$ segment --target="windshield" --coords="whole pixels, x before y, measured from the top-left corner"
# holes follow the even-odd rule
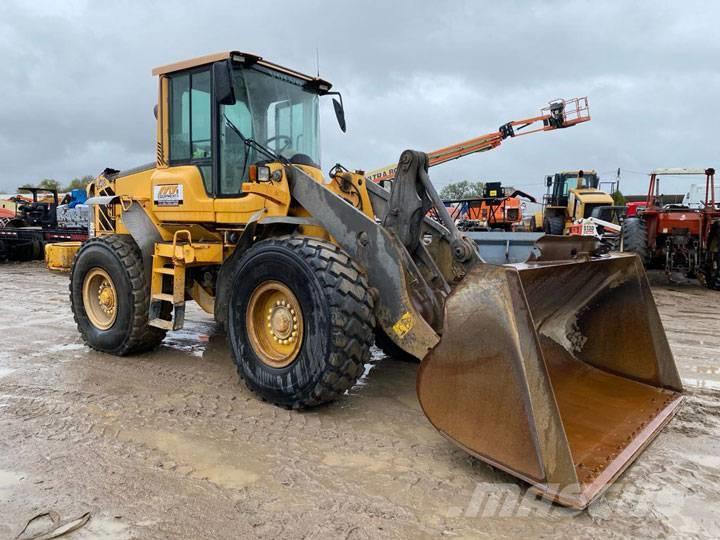
[[[318,94],[304,89],[302,80],[257,66],[251,68],[235,69],[233,75],[236,104],[221,106],[220,139],[220,189],[225,194],[239,193],[243,181],[248,181],[248,165],[267,159],[264,155],[244,144],[241,137],[222,119],[227,118],[241,133],[243,137],[254,140],[295,163],[320,166],[318,131]]]
[[[565,181],[563,195],[568,197],[570,190],[578,188],[578,177],[575,173],[574,175],[563,175]],[[596,174],[592,173],[585,173],[583,177],[582,184],[582,188],[598,188],[598,178]]]

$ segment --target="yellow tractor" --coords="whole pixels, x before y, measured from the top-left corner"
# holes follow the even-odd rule
[[[354,385],[375,341],[387,350],[421,359],[416,389],[424,412],[441,433],[468,452],[534,485],[547,499],[583,508],[626,468],[671,417],[681,401],[682,386],[639,258],[629,254],[597,255],[595,239],[544,237],[528,248],[523,264],[489,264],[481,247],[459,233],[428,177],[426,154],[409,150],[402,153],[390,191],[365,180],[363,171],[351,171],[338,164],[325,177],[319,168],[318,101],[331,93],[331,84],[242,52],[227,52],[156,68],[159,79],[156,162],[127,172],[106,169],[89,188],[94,215],[91,236],[75,256],[71,274],[71,305],[80,334],[93,349],[117,355],[138,353],[158,346],[167,331],[182,328],[186,301],[194,300],[224,326],[238,374],[255,394],[279,406],[301,409],[332,401]],[[345,127],[342,98],[332,100],[341,128]],[[441,222],[425,217],[433,206]]]
[[[595,209],[611,207],[615,204],[612,196],[599,189],[599,179],[597,173],[592,170],[585,171],[576,170],[559,172],[552,176],[546,176],[546,184],[548,191],[544,198],[544,206],[542,220],[536,220],[536,224],[543,223],[543,231],[548,234],[562,235],[577,221],[592,217]]]

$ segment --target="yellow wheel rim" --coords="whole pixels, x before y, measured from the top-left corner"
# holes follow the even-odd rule
[[[106,330],[112,327],[115,322],[117,315],[117,294],[113,282],[108,273],[104,270],[96,267],[91,269],[86,275],[83,284],[83,302],[87,316],[92,324],[97,328],[101,330]]]
[[[301,348],[303,335],[303,316],[298,300],[290,289],[282,283],[277,281],[267,281],[258,286],[251,295],[246,312],[247,329],[250,342],[255,352],[262,362],[273,368],[282,368],[287,366],[295,360]]]

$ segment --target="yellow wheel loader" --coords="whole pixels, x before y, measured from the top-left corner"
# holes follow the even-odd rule
[[[238,374],[255,394],[279,406],[300,409],[335,400],[358,380],[374,341],[421,360],[416,389],[425,414],[443,435],[475,456],[532,484],[544,497],[580,509],[598,496],[655,436],[680,404],[682,387],[640,260],[632,254],[597,255],[594,239],[544,236],[528,248],[524,263],[490,264],[490,251],[459,233],[427,176],[428,156],[411,150],[402,153],[390,191],[365,180],[364,173],[335,165],[326,178],[319,168],[318,101],[331,93],[330,84],[245,53],[227,52],[158,68],[157,155],[154,164],[122,172],[107,168],[89,188],[93,213],[92,236],[75,256],[71,276],[71,303],[78,329],[91,348],[117,355],[138,353],[158,346],[167,331],[182,328],[186,301],[194,300],[224,326]],[[332,100],[342,129],[345,125],[342,98]],[[433,206],[441,222],[425,217]]]
[[[569,228],[577,221],[595,216],[593,211],[605,207],[611,207],[615,204],[612,196],[599,189],[599,179],[595,170],[584,171],[583,170],[558,172],[553,176],[546,176],[546,184],[548,191],[544,198],[544,208],[541,216],[536,217],[536,225],[542,223],[542,229],[546,234],[561,235],[566,234]]]

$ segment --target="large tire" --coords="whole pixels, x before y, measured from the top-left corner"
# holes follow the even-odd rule
[[[639,218],[629,218],[624,221],[622,228],[623,242],[623,251],[636,253],[641,259],[644,265],[648,264],[650,260],[650,256],[648,244],[648,235],[645,221]]]
[[[714,290],[720,290],[720,228],[715,228],[711,234],[708,243],[707,250],[708,250],[703,282],[707,288]]]
[[[556,216],[545,216],[543,222],[543,229],[546,234],[555,235],[563,235],[564,231],[564,217],[555,215]]]
[[[93,349],[120,356],[148,351],[158,346],[167,332],[148,325],[150,294],[150,288],[145,276],[140,250],[132,238],[124,235],[111,235],[91,239],[84,243],[73,261],[70,279],[70,299],[75,322],[85,342]],[[84,302],[83,289],[87,279],[98,272],[105,272],[110,279],[115,292],[114,308],[115,312],[114,321],[109,328],[101,329],[92,322]]]
[[[244,254],[230,276],[232,287],[228,303],[227,331],[232,355],[239,374],[249,389],[265,400],[285,408],[302,409],[333,401],[354,385],[369,360],[374,328],[373,304],[363,272],[346,253],[332,243],[304,236],[286,236],[258,242]],[[291,302],[299,311],[299,337],[290,346],[296,351],[275,361],[263,352],[275,352],[274,347],[280,347],[261,335],[275,330],[264,330],[265,320],[263,314],[258,325],[257,313],[266,313],[255,306],[263,304],[256,298],[268,287],[282,288],[290,292]]]
[[[33,246],[32,242],[25,242],[23,243],[13,243],[9,244],[10,248],[9,253],[9,258],[14,261],[24,262],[33,261]]]

